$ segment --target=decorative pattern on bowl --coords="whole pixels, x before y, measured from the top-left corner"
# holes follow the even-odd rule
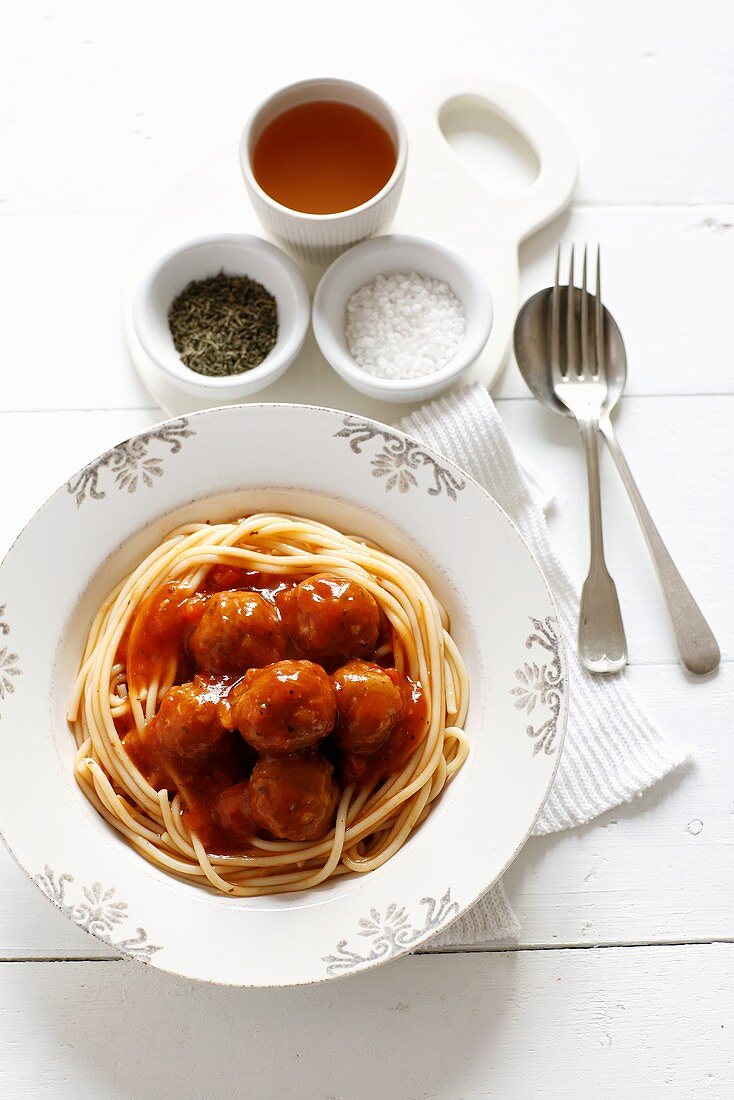
[[[537,705],[551,713],[539,727],[529,723],[526,730],[527,735],[534,739],[533,755],[542,751],[549,756],[555,751],[560,712],[566,687],[561,660],[561,640],[556,630],[557,620],[552,615],[542,619],[531,619],[534,629],[525,642],[526,649],[540,648],[550,654],[551,660],[541,664],[536,661],[526,663],[514,673],[519,683],[509,692],[516,697],[515,708],[529,715],[533,713]]]
[[[336,434],[336,438],[349,438],[351,450],[357,455],[361,454],[364,444],[375,439],[383,439],[385,444],[372,460],[373,477],[386,479],[384,488],[388,491],[397,487],[402,494],[419,485],[414,471],[426,468],[433,473],[433,484],[427,487],[428,495],[435,496],[445,491],[449,499],[456,500],[456,494],[464,489],[465,482],[418,443],[400,433],[392,432],[372,422],[349,415],[344,418],[344,427]]]
[[[20,667],[18,654],[12,651],[9,644],[0,648],[0,701],[6,700],[7,696],[15,692],[15,678],[23,674]],[[5,618],[6,612],[6,604],[1,604],[0,609],[0,634],[6,637],[10,635],[10,628]]]
[[[141,433],[119,444],[85,467],[66,483],[68,493],[74,495],[78,508],[88,499],[101,500],[106,496],[106,490],[100,487],[100,479],[105,473],[109,474],[113,485],[117,488],[132,493],[140,486],[153,487],[154,479],[163,475],[163,456],[150,453],[152,443],[161,443],[167,446],[169,454],[177,454],[181,450],[184,440],[194,434],[186,417],[166,423],[148,432]]]
[[[381,962],[402,953],[419,939],[435,933],[446,926],[460,911],[459,903],[451,900],[451,891],[449,887],[439,901],[430,897],[421,898],[419,903],[427,909],[417,923],[412,919],[405,907],[392,902],[383,913],[374,908],[370,910],[369,916],[360,918],[356,935],[367,938],[369,950],[365,953],[348,946],[348,939],[341,939],[336,946],[336,953],[328,955],[323,958],[328,976],[334,976],[354,971],[377,961]]]
[[[116,899],[116,888],[103,888],[99,882],[95,882],[89,887],[83,887],[77,893],[77,901],[70,901],[67,896],[67,887],[74,883],[74,875],[62,873],[58,875],[46,865],[43,872],[34,876],[33,881],[60,910],[82,929],[119,953],[143,962],[148,962],[153,954],[162,949],[158,946],[149,943],[145,928],[137,927],[134,935],[115,938],[112,933],[119,926],[129,923],[128,903]]]
[[[555,774],[565,724],[567,697],[565,661],[549,588],[516,528],[494,500],[450,461],[386,425],[330,410],[290,405],[249,405],[215,409],[153,427],[98,457],[55,493],[20,535],[0,568],[0,595],[12,593],[11,617],[0,604],[0,701],[4,766],[0,770],[0,831],[16,861],[66,916],[114,950],[177,974],[223,984],[260,986],[304,984],[363,970],[420,947],[475,901],[504,872],[532,829]],[[370,875],[341,878],[304,894],[242,900],[218,896],[159,872],[115,836],[75,788],[71,775],[75,744],[63,717],[92,615],[112,585],[177,522],[222,518],[264,508],[302,513],[369,538],[417,567],[445,605],[469,669],[472,694],[466,728],[472,747],[468,761],[401,853]],[[54,544],[58,570],[47,569],[48,545]],[[17,777],[34,775],[34,799]],[[38,804],[53,827],[38,830]]]

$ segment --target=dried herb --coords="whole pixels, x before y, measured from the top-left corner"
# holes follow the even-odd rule
[[[215,276],[189,283],[173,302],[168,315],[169,326],[175,347],[185,365],[192,370],[205,376],[218,377],[242,373],[260,364],[275,345],[278,331],[277,304],[274,297],[259,283],[246,276],[229,276],[221,272]]]

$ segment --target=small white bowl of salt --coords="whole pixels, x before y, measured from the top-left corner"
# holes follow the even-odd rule
[[[371,397],[402,403],[422,401],[437,395],[455,382],[468,370],[484,348],[491,330],[493,315],[492,297],[484,278],[461,256],[438,242],[407,235],[385,235],[363,242],[342,255],[327,269],[315,293],[312,316],[314,333],[322,354],[341,377],[357,390]]]

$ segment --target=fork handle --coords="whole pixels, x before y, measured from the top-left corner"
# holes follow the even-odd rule
[[[616,436],[609,414],[605,414],[600,420],[599,429],[604,437],[632,502],[649,549],[674,631],[681,661],[685,669],[695,675],[705,675],[714,671],[720,663],[720,649],[712,631],[675,565],[657,529],[641,495]]]
[[[607,569],[604,557],[597,431],[599,424],[597,419],[578,418],[577,422],[583,443],[586,457],[589,497],[590,546],[590,566],[581,594],[579,626],[579,655],[584,666],[590,671],[600,673],[612,673],[620,670],[627,662],[627,646],[616,587]]]

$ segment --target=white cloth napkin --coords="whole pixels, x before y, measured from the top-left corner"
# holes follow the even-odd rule
[[[533,834],[547,834],[577,826],[642,793],[685,759],[687,753],[664,738],[644,715],[631,694],[624,675],[601,677],[590,674],[581,665],[574,645],[567,646],[569,681],[569,709],[565,743],[555,781]],[[551,501],[511,443],[489,394],[477,383],[449,397],[439,399],[403,420],[398,427],[456,462],[488,490],[513,519],[541,565],[554,594],[563,633],[569,640],[576,637],[578,618],[578,596],[551,543],[544,513]],[[457,945],[517,937],[520,928],[501,881],[445,932],[434,939],[432,944]]]

